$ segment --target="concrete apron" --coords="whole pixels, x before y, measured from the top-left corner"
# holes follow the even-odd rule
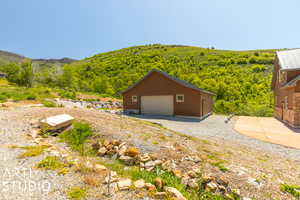
[[[244,135],[264,141],[285,146],[288,147],[300,149],[300,128],[298,133],[288,127],[283,123],[276,119],[271,117],[254,117],[240,116],[234,125],[234,129],[238,132]]]

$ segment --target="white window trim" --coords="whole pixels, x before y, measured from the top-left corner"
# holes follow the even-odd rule
[[[131,99],[133,103],[135,103],[139,100],[138,99],[136,95],[133,95]]]
[[[176,101],[177,103],[181,103],[184,102],[185,98],[184,99],[184,94],[176,94]],[[182,100],[178,100],[179,95],[180,96],[182,96]]]

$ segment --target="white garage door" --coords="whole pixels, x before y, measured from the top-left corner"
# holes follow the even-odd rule
[[[174,107],[173,102],[173,96],[142,96],[141,99],[141,112],[142,114],[155,115],[173,115],[174,111],[173,110]]]

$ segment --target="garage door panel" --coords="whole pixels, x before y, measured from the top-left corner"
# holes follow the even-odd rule
[[[173,115],[174,113],[174,109],[173,96],[142,96],[141,99],[141,112],[142,114],[151,115]]]

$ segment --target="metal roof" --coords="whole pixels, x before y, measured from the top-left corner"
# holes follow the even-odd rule
[[[279,60],[279,63],[281,67],[281,70],[293,70],[300,69],[300,49],[293,49],[291,50],[279,51],[277,52],[277,56]]]
[[[185,81],[179,79],[166,73],[166,72],[161,71],[157,69],[154,69],[152,70],[140,80],[125,90],[120,92],[122,94],[128,91],[133,88],[149,76],[154,72],[157,72],[174,81],[186,87],[196,90],[200,92],[203,92],[208,94],[215,95],[215,94],[211,92],[197,87],[192,84]]]
[[[282,88],[287,88],[296,86],[297,83],[300,79],[300,75],[297,76],[293,79],[284,85]]]

